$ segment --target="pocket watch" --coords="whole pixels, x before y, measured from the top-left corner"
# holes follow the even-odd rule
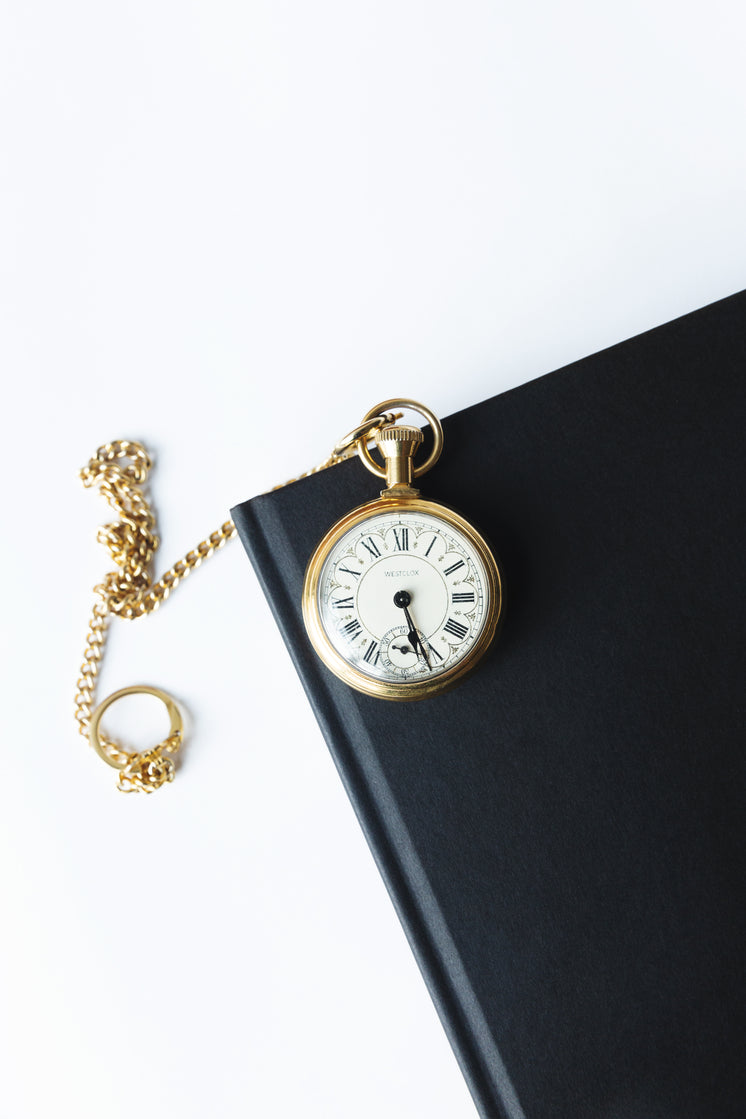
[[[311,644],[329,670],[354,689],[374,697],[400,701],[430,698],[454,686],[474,669],[493,641],[503,616],[503,580],[498,562],[479,531],[455,510],[422,497],[411,483],[435,465],[443,446],[442,426],[432,412],[414,400],[389,400],[373,408],[339,448],[354,444],[368,470],[387,481],[379,497],[354,509],[332,526],[318,545],[307,566],[303,591],[303,617]],[[417,466],[413,461],[424,440],[418,427],[400,425],[386,413],[399,407],[419,413],[429,422],[435,441],[427,458]],[[369,445],[371,434],[384,463],[376,462]]]

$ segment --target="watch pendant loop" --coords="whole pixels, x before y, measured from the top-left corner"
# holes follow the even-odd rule
[[[378,414],[374,411],[368,413],[363,421],[339,440],[332,452],[333,457],[341,457],[347,452],[351,455],[357,445],[373,436],[375,432],[385,425],[395,422],[397,416],[393,413],[386,413]]]
[[[413,468],[413,476],[417,479],[432,468],[439,458],[443,448],[443,432],[441,423],[431,410],[416,401],[406,398],[389,399],[378,404],[366,414],[360,426],[365,426],[375,417],[400,408],[416,412],[428,422],[432,430],[434,443],[429,455],[423,463]],[[387,478],[386,468],[375,461],[366,442],[361,440],[357,446],[358,453],[365,466],[378,477]]]

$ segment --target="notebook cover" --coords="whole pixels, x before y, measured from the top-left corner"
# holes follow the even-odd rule
[[[741,1119],[746,1113],[746,854],[744,819],[745,562],[744,489],[746,291],[455,414],[444,421],[445,447],[441,461],[422,481],[423,495],[458,508],[494,543],[503,563],[508,604],[501,639],[477,671],[451,693],[419,703],[397,704],[357,694],[330,674],[309,646],[300,614],[305,565],[323,533],[345,512],[377,495],[376,482],[356,459],[240,505],[232,512],[482,1116],[513,1119]]]

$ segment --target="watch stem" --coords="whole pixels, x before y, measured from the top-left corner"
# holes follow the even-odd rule
[[[424,438],[419,428],[394,425],[390,425],[382,428],[374,434],[375,441],[384,458],[386,469],[388,489],[411,487],[414,471],[412,459]]]

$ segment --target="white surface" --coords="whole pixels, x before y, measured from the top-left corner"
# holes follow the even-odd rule
[[[2,859],[0,1114],[4,1118],[306,1117],[459,1119],[474,1115],[472,1104],[249,564],[237,544],[193,576],[160,613],[135,625],[115,624],[100,694],[145,680],[171,690],[190,711],[190,744],[175,784],[151,798],[122,797],[109,771],[77,735],[70,714],[93,585],[109,559],[94,539],[107,508],[77,483],[76,472],[100,442],[119,437],[143,438],[158,460],[151,487],[160,517],[160,571],[226,517],[229,506],[316,463],[369,406],[390,395],[410,394],[446,414],[746,286],[743,6],[634,2],[552,4],[272,2],[29,3],[6,5],[0,26],[4,523],[4,721],[0,819]]]

